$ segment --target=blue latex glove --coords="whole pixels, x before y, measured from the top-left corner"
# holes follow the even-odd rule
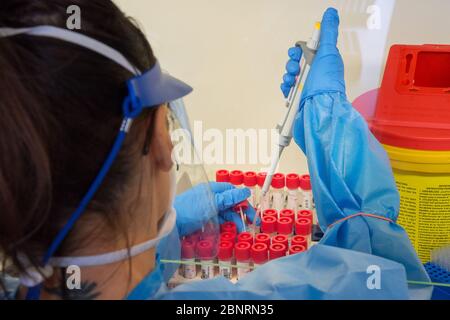
[[[288,54],[290,58],[286,65],[286,72],[283,78],[283,82],[281,85],[281,90],[285,98],[287,98],[291,89],[295,83],[296,78],[300,72],[300,67],[299,62],[302,56],[302,49],[299,47],[293,47],[288,50]]]
[[[300,105],[303,105],[304,101],[310,97],[320,94],[338,92],[345,96],[344,66],[342,58],[337,47],[338,30],[339,22],[339,18],[336,10],[330,7],[324,14],[321,26],[321,31],[320,44],[303,89],[301,101]],[[289,48],[288,54],[290,58],[286,66],[287,73],[284,75],[281,90],[286,98],[295,82],[295,78],[300,72],[299,62],[302,55],[302,50],[298,47]]]
[[[174,206],[177,212],[177,225],[180,235],[183,236],[195,232],[218,211],[219,213],[219,224],[228,221],[232,221],[236,223],[238,232],[242,232],[243,227],[240,215],[232,210],[234,206],[250,197],[251,193],[248,188],[235,188],[231,183],[227,183],[209,182],[211,183],[199,185],[179,195],[175,199]],[[253,222],[255,214],[255,209],[251,205],[245,213]],[[210,194],[211,190],[214,198],[213,205],[211,199],[207,199],[206,195]],[[211,207],[215,204],[215,208]]]

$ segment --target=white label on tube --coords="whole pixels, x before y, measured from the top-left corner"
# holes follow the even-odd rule
[[[231,261],[219,261],[219,274],[228,279],[231,279],[232,277],[232,269],[230,265],[231,265]],[[224,265],[225,266],[220,265],[221,263],[226,264],[226,266]]]
[[[210,279],[214,277],[214,266],[212,265],[213,261],[214,260],[202,260],[201,271],[201,279]],[[203,264],[204,263],[206,264]]]
[[[240,279],[248,273],[250,272],[249,263],[250,262],[241,262],[237,261],[236,263],[237,269],[237,277],[238,281]]]
[[[298,209],[298,191],[294,189],[288,189],[287,202],[287,209],[290,209],[295,211],[295,214]]]
[[[279,190],[273,191],[272,195],[273,197],[273,208],[278,211],[282,210],[284,207],[284,199],[282,190],[281,189]]]
[[[191,279],[195,278],[197,273],[196,270],[195,259],[183,259],[184,262],[192,262],[192,264],[183,264],[182,267],[182,276],[187,279]]]
[[[250,190],[251,194],[251,195],[248,200],[249,200],[250,204],[254,207],[256,207],[256,198],[255,189],[254,187],[250,187],[251,188],[247,188]]]
[[[303,195],[302,208],[306,210],[312,210],[312,194],[311,190],[302,190]]]
[[[270,193],[266,193],[266,194],[262,199],[261,206],[261,210],[263,211],[270,208]]]

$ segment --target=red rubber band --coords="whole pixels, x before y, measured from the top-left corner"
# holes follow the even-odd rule
[[[328,226],[328,229],[332,228],[335,225],[339,223],[350,219],[354,217],[361,216],[365,216],[379,219],[394,223],[394,221],[388,218],[380,216],[373,214],[364,213],[360,212],[362,213],[357,213],[343,218],[336,221]]]

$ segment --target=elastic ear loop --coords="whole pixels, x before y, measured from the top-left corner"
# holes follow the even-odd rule
[[[119,152],[125,138],[132,124],[133,120],[139,113],[135,113],[131,115],[126,111],[130,109],[131,100],[128,96],[124,101],[123,108],[125,114],[118,134],[115,140],[111,150],[98,174],[82,199],[77,209],[72,214],[67,222],[58,234],[51,244],[44,257],[43,262],[44,267],[48,263],[50,259],[55,253],[78,219],[85,210],[87,206],[94,196],[110,169]],[[42,283],[41,283],[33,287],[29,288],[26,297],[27,300],[39,300]]]

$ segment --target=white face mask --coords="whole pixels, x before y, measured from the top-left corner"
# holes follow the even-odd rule
[[[44,278],[41,273],[43,273],[45,277],[50,277],[53,273],[53,267],[67,267],[73,265],[80,267],[97,266],[120,262],[145,252],[157,246],[163,238],[167,237],[172,231],[176,224],[176,212],[173,206],[176,193],[176,175],[175,170],[173,167],[169,174],[170,178],[170,197],[169,208],[162,221],[157,237],[131,247],[103,254],[89,256],[67,257],[54,257],[50,259],[48,266],[39,269],[39,273],[36,268],[32,267],[27,268],[26,273],[20,276],[20,280],[21,284],[28,287],[32,287],[44,281]]]

